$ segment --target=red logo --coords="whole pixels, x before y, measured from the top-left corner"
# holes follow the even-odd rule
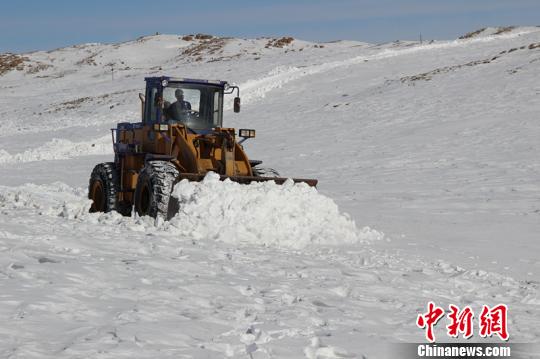
[[[501,340],[507,340],[509,337],[507,325],[507,321],[508,307],[503,304],[499,304],[491,308],[485,305],[482,307],[482,311],[478,321],[479,335],[484,338],[498,335]],[[473,336],[474,325],[474,313],[471,307],[467,306],[462,309],[450,303],[447,318],[449,323],[446,327],[448,337],[458,338],[460,334],[467,340]],[[445,312],[443,308],[436,306],[434,302],[429,302],[427,308],[427,312],[422,314],[418,315],[416,323],[419,328],[425,330],[426,339],[430,342],[435,342],[434,329],[437,324],[444,316]]]
[[[428,312],[424,314],[418,316],[417,321],[417,326],[420,328],[426,328],[426,339],[431,342],[435,341],[433,330],[434,327],[437,323],[444,315],[444,309],[440,307],[436,307],[433,302],[428,302]]]
[[[507,313],[508,309],[506,305],[500,304],[490,309],[488,306],[484,305],[480,316],[480,337],[490,337],[495,334],[498,335],[501,340],[507,340],[509,336],[507,328]]]
[[[469,306],[465,307],[461,312],[458,307],[454,305],[449,305],[450,312],[447,317],[450,319],[450,323],[447,327],[447,332],[448,336],[457,338],[461,332],[464,338],[469,339],[473,334],[473,320],[474,314],[472,310]]]

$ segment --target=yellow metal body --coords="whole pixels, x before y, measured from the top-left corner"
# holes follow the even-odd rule
[[[205,175],[209,170],[228,177],[243,176],[254,176],[248,158],[241,145],[236,142],[234,128],[216,128],[209,134],[197,134],[187,128],[182,124],[162,124],[146,125],[136,128],[117,131],[117,144],[130,145],[131,151],[122,153],[118,159],[120,163],[121,177],[119,200],[133,204],[133,196],[137,183],[138,174],[143,167],[148,156],[155,158],[162,158],[170,161],[175,164],[181,174]]]

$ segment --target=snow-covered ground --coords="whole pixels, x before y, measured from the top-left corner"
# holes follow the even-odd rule
[[[120,44],[87,44],[44,52],[24,54],[23,62],[5,73],[0,61],[0,358],[116,358],[121,357],[158,358],[384,358],[392,356],[390,342],[421,342],[425,334],[415,326],[416,317],[431,299],[440,305],[471,305],[476,311],[484,304],[508,304],[510,342],[539,342],[540,212],[540,78],[540,28],[518,28],[502,32],[492,28],[464,40],[430,42],[400,42],[378,45],[345,41],[320,44],[269,39],[184,39],[176,35],[151,36]],[[224,122],[235,128],[257,128],[257,138],[245,143],[249,155],[289,176],[319,178],[318,192],[301,185],[258,184],[249,186],[218,182],[210,176],[202,184],[180,183],[175,192],[190,204],[170,223],[158,223],[146,218],[125,218],[115,214],[89,214],[85,187],[94,164],[112,160],[109,129],[121,121],[138,121],[143,77],[162,74],[180,77],[223,79],[241,85],[242,113],[233,114],[229,103]],[[443,325],[436,332],[444,339]]]

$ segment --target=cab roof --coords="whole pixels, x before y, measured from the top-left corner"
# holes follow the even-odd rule
[[[145,77],[145,82],[157,82],[161,83],[164,79],[169,82],[179,83],[198,84],[204,84],[222,87],[224,88],[228,86],[228,81],[215,80],[195,79],[184,78],[180,78],[165,76],[159,77]]]

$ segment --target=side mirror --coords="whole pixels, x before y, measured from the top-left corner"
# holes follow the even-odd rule
[[[240,97],[235,97],[234,100],[234,111],[235,113],[239,113],[240,111],[240,106],[241,108],[240,104],[241,100],[240,102]]]

